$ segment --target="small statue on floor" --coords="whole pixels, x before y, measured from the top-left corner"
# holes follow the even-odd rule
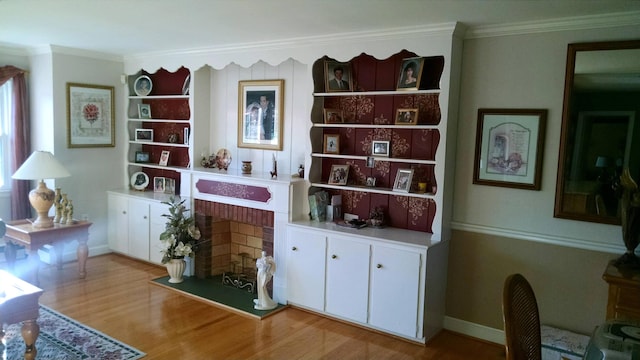
[[[262,257],[256,260],[256,264],[258,271],[257,277],[258,299],[254,299],[254,309],[261,310],[270,310],[275,308],[279,305],[270,298],[266,285],[271,279],[276,270],[276,265],[272,256],[266,256],[266,252],[262,250]]]

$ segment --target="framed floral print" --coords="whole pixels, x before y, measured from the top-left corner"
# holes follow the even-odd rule
[[[114,94],[114,86],[93,85],[76,83],[66,83],[67,107],[67,126],[68,148],[102,147],[115,147],[115,117]]]

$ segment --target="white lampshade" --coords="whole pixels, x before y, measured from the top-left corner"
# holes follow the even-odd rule
[[[63,165],[58,162],[50,152],[44,151],[34,151],[29,157],[12,176],[13,179],[30,180],[37,180],[61,178],[70,176],[70,173],[65,169]]]
[[[47,188],[44,179],[50,179],[66,177],[71,175],[54,157],[50,152],[42,151],[35,151],[30,156],[13,175],[12,178],[23,180],[40,180],[37,188],[32,190],[29,195],[29,199],[31,204],[37,212],[37,219],[32,223],[35,228],[46,228],[53,227],[53,221],[48,215],[49,210],[54,203],[55,195],[54,191]]]

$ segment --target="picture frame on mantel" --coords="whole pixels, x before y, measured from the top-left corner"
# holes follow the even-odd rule
[[[541,174],[547,113],[547,109],[479,109],[477,128],[473,183],[476,184],[534,190],[541,190]]]
[[[238,90],[238,147],[268,150],[282,150],[284,132],[283,124],[284,82],[282,78],[275,80],[247,80],[239,81]]]
[[[111,147],[115,147],[115,120],[114,87],[110,86],[95,85],[76,83],[66,83],[67,111],[67,132],[68,148]]]

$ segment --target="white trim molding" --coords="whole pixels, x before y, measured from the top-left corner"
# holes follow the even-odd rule
[[[451,317],[445,316],[444,321],[444,328],[447,330],[494,343],[504,345],[505,343],[505,335],[503,330],[491,328],[489,327]]]

